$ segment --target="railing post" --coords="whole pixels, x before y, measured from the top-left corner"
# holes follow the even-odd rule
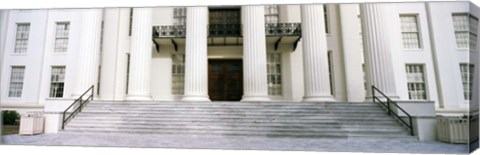
[[[375,88],[372,84],[371,88],[372,94],[372,99],[375,104]]]
[[[412,117],[410,115],[409,117],[410,131],[412,136],[414,136],[414,133],[412,121]]]
[[[387,109],[388,113],[387,111],[388,115],[391,115],[390,102],[391,102],[390,99],[387,99]]]
[[[91,88],[92,88],[92,90],[91,97],[92,95],[91,100],[93,100],[95,87],[94,86],[93,84]]]
[[[65,123],[65,110],[63,114],[62,125],[62,131],[64,129]]]

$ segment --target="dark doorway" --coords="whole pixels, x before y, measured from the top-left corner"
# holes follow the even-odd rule
[[[209,69],[208,73],[209,81],[208,86],[210,99],[213,101],[240,101],[243,93],[243,77],[242,60],[209,60]]]

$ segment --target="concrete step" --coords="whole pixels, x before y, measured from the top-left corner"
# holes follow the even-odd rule
[[[121,120],[125,121],[144,120],[148,120],[159,121],[168,119],[173,120],[190,120],[194,121],[209,120],[227,121],[234,120],[270,120],[287,121],[296,122],[294,121],[305,120],[317,121],[320,120],[339,120],[360,121],[395,121],[395,119],[391,117],[351,117],[345,116],[347,117],[337,116],[323,116],[313,115],[294,117],[262,116],[250,116],[246,115],[242,116],[226,115],[163,115],[148,117],[143,116],[131,117],[119,116],[121,117],[102,115],[96,116],[76,116],[76,119],[110,120]]]
[[[386,113],[385,111],[381,110],[369,110],[347,109],[342,110],[334,109],[304,109],[300,110],[294,109],[254,109],[250,110],[234,109],[182,109],[149,109],[151,110],[145,109],[140,110],[130,109],[99,109],[87,108],[82,110],[82,112],[86,112],[109,113],[134,113],[157,112],[170,112],[175,111],[173,112],[179,111],[186,112],[195,111],[212,112],[210,113],[221,112],[236,112],[263,113],[360,113],[358,114],[365,113]]]
[[[353,132],[337,130],[335,131],[313,132],[302,132],[280,131],[261,131],[239,130],[211,130],[213,129],[200,130],[196,129],[194,130],[182,128],[178,129],[164,129],[160,130],[156,129],[145,129],[109,128],[71,128],[67,127],[63,132],[86,132],[109,133],[121,133],[144,134],[186,134],[219,135],[244,136],[253,136],[276,137],[287,137],[310,138],[353,138],[357,137],[370,138],[384,138],[407,139],[412,139],[412,137],[405,133],[388,133],[388,134],[376,132]]]
[[[391,123],[393,124],[344,124],[328,122],[320,123],[301,123],[296,122],[286,123],[279,123],[273,122],[265,123],[243,122],[220,122],[216,121],[212,122],[193,122],[189,121],[179,122],[161,122],[157,121],[145,122],[131,122],[127,123],[123,121],[110,121],[110,122],[91,120],[85,120],[81,121],[75,120],[71,122],[70,121],[69,126],[83,126],[81,125],[88,126],[95,125],[104,126],[127,125],[153,126],[157,126],[180,125],[192,125],[215,126],[240,126],[261,127],[265,126],[280,127],[293,127],[316,128],[363,128],[370,129],[374,128],[385,129],[399,129],[406,130],[397,124]]]
[[[196,119],[192,118],[157,118],[153,119],[149,118],[136,118],[120,119],[98,118],[90,118],[78,117],[70,122],[83,122],[94,121],[106,123],[112,122],[135,123],[135,122],[142,123],[165,122],[184,122],[197,123],[195,122],[202,123],[216,122],[237,123],[308,123],[312,124],[319,123],[319,124],[324,123],[328,123],[351,124],[368,124],[375,125],[373,124],[382,125],[387,125],[398,124],[398,122],[390,120],[375,120],[377,121],[369,120],[354,120],[346,119],[342,120],[326,119],[302,119],[298,120],[294,118],[288,119],[222,119],[200,118]]]
[[[330,117],[338,118],[336,117],[353,117],[355,118],[359,117],[372,118],[383,118],[387,117],[392,118],[387,116],[383,113],[319,113],[311,112],[307,113],[291,112],[287,113],[267,112],[219,112],[195,111],[171,111],[149,112],[151,111],[140,113],[132,113],[124,112],[126,113],[112,112],[94,112],[86,111],[88,112],[82,111],[84,112],[78,114],[77,117],[93,117],[97,116],[114,117],[152,117],[175,116],[179,117],[196,115],[194,116],[216,116],[221,117],[226,116],[249,117],[307,117],[312,116],[325,117],[329,118]]]
[[[337,127],[333,126],[327,127],[328,126],[322,127],[300,126],[293,126],[286,124],[283,126],[271,126],[267,124],[259,126],[232,125],[216,125],[194,124],[164,124],[160,125],[144,124],[71,124],[67,127],[72,128],[105,128],[128,129],[155,129],[159,130],[172,129],[186,129],[195,130],[199,129],[201,130],[205,129],[218,130],[240,130],[263,131],[280,131],[303,132],[320,132],[329,131],[333,132],[338,131],[361,132],[368,132],[403,133],[408,133],[402,128],[359,128]]]
[[[112,133],[118,132],[125,133],[148,134],[200,134],[223,135],[261,136],[274,137],[320,137],[325,138],[329,137],[342,138],[398,138],[411,139],[408,130],[392,117],[387,115],[383,108],[376,104],[367,102],[363,103],[343,103],[339,102],[307,103],[278,102],[260,103],[220,102],[161,102],[155,101],[143,102],[133,102],[93,101],[84,108],[81,113],[75,116],[67,125],[64,132],[89,132]]]

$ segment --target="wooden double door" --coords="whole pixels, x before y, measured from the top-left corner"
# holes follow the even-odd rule
[[[238,101],[242,98],[243,92],[243,77],[242,60],[209,60],[208,75],[209,80],[208,81],[209,96],[212,101]]]

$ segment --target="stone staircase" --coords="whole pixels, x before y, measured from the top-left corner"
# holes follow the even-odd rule
[[[324,103],[300,103],[296,102],[282,103],[251,103],[229,102],[150,102],[105,101],[92,101],[74,118],[70,121],[62,132],[89,132],[151,134],[187,134],[253,136],[276,137],[304,137],[327,138],[389,138],[414,140],[416,138],[408,134],[408,130],[383,110],[380,106],[373,103],[344,103],[340,102]]]

